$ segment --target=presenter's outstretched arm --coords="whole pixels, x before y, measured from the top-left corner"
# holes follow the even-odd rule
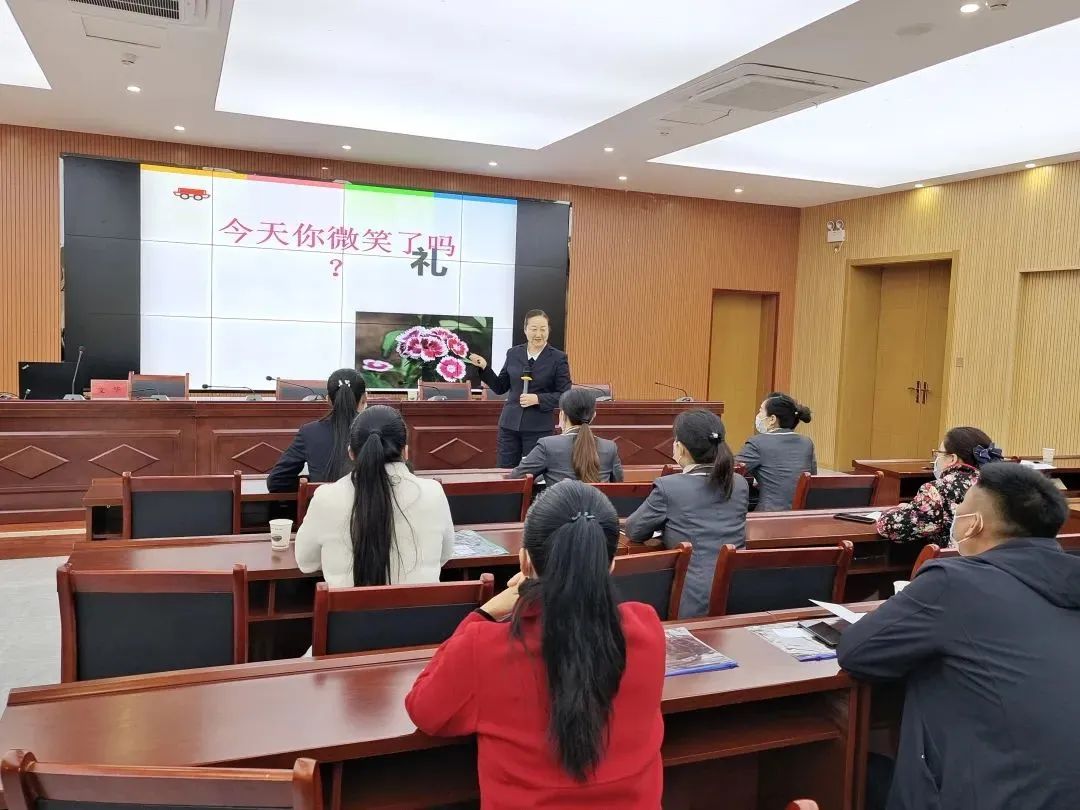
[[[487,360],[478,354],[471,354],[468,360],[480,370],[480,378],[495,394],[500,395],[506,394],[511,388],[509,375],[504,365],[503,369],[499,375],[495,375],[491,369]]]

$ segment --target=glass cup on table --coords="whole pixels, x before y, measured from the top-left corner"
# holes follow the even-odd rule
[[[274,519],[269,522],[270,528],[270,540],[271,548],[276,551],[283,551],[288,549],[291,538],[293,521],[290,519]]]
[[[1055,452],[1055,448],[1042,448],[1042,463],[1052,465],[1054,462]]]

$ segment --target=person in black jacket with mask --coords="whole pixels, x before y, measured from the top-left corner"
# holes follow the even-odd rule
[[[962,557],[928,562],[905,589],[845,631],[838,648],[839,664],[855,677],[870,680],[907,679],[899,750],[887,803],[888,810],[1070,810],[1080,807],[1080,703],[1076,692],[1080,679],[1080,558],[1064,552],[1055,538],[1068,514],[1067,504],[1052,482],[1038,472],[1015,463],[999,462],[982,466],[979,479],[955,510],[951,534]]]
[[[572,387],[568,358],[565,353],[549,345],[550,324],[547,314],[541,310],[531,310],[526,313],[524,327],[527,343],[514,346],[508,350],[502,371],[497,376],[482,355],[470,354],[470,362],[480,369],[480,378],[497,394],[508,394],[500,417],[497,441],[497,465],[502,468],[514,468],[533,450],[540,438],[554,434],[555,414],[561,394]],[[530,376],[528,393],[524,392],[524,376]]]

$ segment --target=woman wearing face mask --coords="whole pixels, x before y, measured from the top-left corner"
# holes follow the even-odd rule
[[[755,420],[757,434],[746,442],[735,459],[757,480],[759,496],[755,511],[790,511],[798,480],[803,472],[818,473],[814,445],[811,439],[793,432],[798,422],[811,422],[811,410],[785,393],[775,392],[768,395],[762,403]]]
[[[877,521],[876,530],[881,536],[894,541],[917,543],[921,546],[932,542],[944,547],[950,546],[950,529],[955,508],[964,498],[967,492],[978,480],[978,468],[987,463],[1003,460],[1002,452],[983,431],[973,427],[955,427],[947,432],[938,449],[932,451],[935,480],[923,485],[911,501],[885,512]]]

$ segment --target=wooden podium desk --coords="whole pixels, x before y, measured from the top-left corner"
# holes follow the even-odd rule
[[[52,518],[79,519],[82,497],[95,477],[119,476],[126,471],[144,475],[228,474],[237,469],[246,474],[267,474],[301,425],[320,418],[328,411],[326,403],[264,400],[256,402],[217,398],[181,401],[0,401],[0,510],[69,510]],[[383,403],[399,409],[410,427],[410,457],[418,470],[493,468],[501,401],[390,401]],[[665,401],[598,402],[595,430],[599,436],[616,440],[624,464],[657,466],[670,463],[671,431],[674,418],[687,408],[705,407],[721,414],[722,402],[680,403]]]
[[[889,503],[894,504],[910,500],[917,492],[921,485],[934,479],[932,463],[925,459],[893,459],[873,460],[866,459],[851,461],[855,474],[871,474],[881,470],[884,476],[878,495],[880,503]],[[1058,456],[1052,468],[1045,471],[1050,477],[1060,479],[1069,493],[1080,492],[1080,456]],[[1031,461],[1041,461],[1041,457],[1027,456],[1019,458]]]
[[[432,648],[342,656],[320,660],[262,663],[14,690],[0,722],[0,749],[26,748],[44,762],[182,766],[213,765],[284,767],[300,756],[312,757],[329,767],[332,783],[329,808],[415,807],[474,799],[477,794],[475,743],[470,739],[432,739],[417,731],[404,710],[404,698],[433,651]],[[835,660],[801,663],[747,630],[746,625],[773,622],[777,617],[764,613],[683,623],[704,641],[739,662],[736,669],[672,677],[665,682],[662,706],[665,717],[665,808],[702,807],[702,796],[722,797],[727,810],[763,810],[782,807],[793,798],[813,796],[824,810],[857,809],[867,724],[866,691],[840,672]],[[813,609],[782,617],[822,615]]]

